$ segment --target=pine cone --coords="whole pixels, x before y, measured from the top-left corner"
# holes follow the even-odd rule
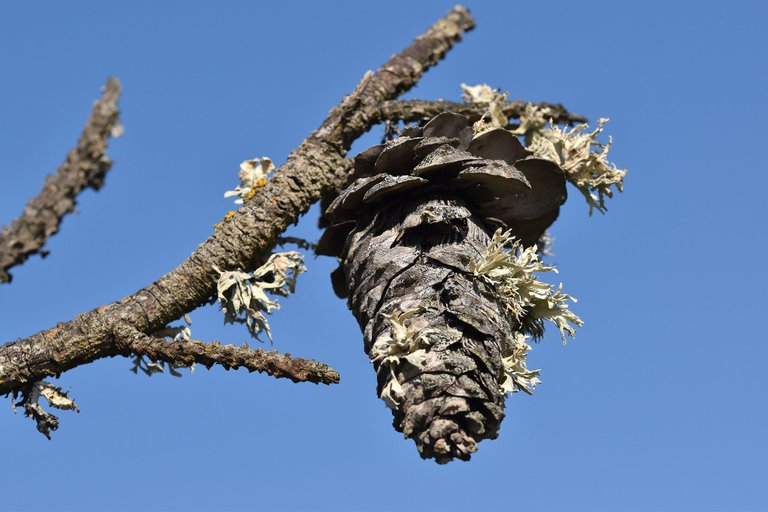
[[[489,285],[473,275],[470,263],[481,259],[497,226],[508,228],[526,246],[534,245],[557,216],[566,196],[563,171],[553,162],[531,157],[513,133],[499,128],[475,136],[466,118],[454,113],[438,115],[422,128],[407,128],[401,137],[362,152],[355,160],[354,181],[328,208],[325,215],[331,224],[318,242],[317,253],[341,257],[340,267],[331,275],[336,293],[347,300],[364,334],[365,348],[378,374],[378,394],[393,411],[395,428],[414,440],[422,457],[445,463],[455,458],[468,460],[481,439],[495,438],[504,415],[504,395],[501,385],[505,378],[503,358],[512,355],[521,326]]]

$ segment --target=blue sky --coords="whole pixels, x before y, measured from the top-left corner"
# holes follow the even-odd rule
[[[530,355],[530,366],[541,368],[543,382],[533,397],[511,396],[500,438],[482,442],[472,461],[441,466],[420,459],[413,444],[392,429],[390,413],[376,397],[374,377],[355,320],[330,289],[331,258],[309,258],[297,291],[270,320],[277,350],[330,362],[343,376],[338,386],[297,385],[246,372],[201,369],[182,378],[134,376],[127,358],[106,359],[64,374],[59,381],[81,405],[81,414],[62,413],[60,429],[49,442],[5,400],[0,406],[2,510],[390,510],[397,506],[423,510],[754,511],[768,509],[765,363],[768,353],[762,322],[766,280],[765,174],[766,8],[759,2],[651,2],[476,2],[469,4],[479,25],[408,97],[459,99],[459,83],[488,83],[524,100],[560,102],[589,118],[611,117],[605,131],[614,137],[613,161],[630,170],[624,193],[610,201],[608,214],[590,216],[575,190],[554,227],[554,258],[566,290],[580,299],[575,311],[587,322],[566,348],[552,329]],[[79,214],[67,218],[46,259],[34,258],[15,270],[13,284],[0,286],[0,340],[10,342],[135,291],[180,263],[233,205],[221,195],[236,184],[239,161],[266,154],[280,164],[368,69],[374,69],[452,7],[452,2],[280,2],[132,2],[5,2],[0,7],[0,224],[12,221],[73,144],[107,75],[122,79],[124,135],[109,148],[116,163],[102,192],[82,194]],[[240,343],[248,337],[244,328],[222,325],[222,315],[212,306],[192,313],[194,338]],[[316,207],[290,232],[316,239]],[[354,147],[364,149],[380,135],[378,128]]]

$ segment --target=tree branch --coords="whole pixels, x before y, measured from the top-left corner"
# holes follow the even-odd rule
[[[463,34],[474,27],[474,21],[465,8],[457,6],[399,54],[395,55],[374,74],[367,74],[354,91],[330,112],[324,123],[290,154],[286,162],[270,180],[186,260],[173,270],[145,288],[119,301],[80,315],[52,329],[0,346],[0,394],[5,394],[26,385],[100,358],[124,353],[125,333],[129,328],[150,335],[186,313],[206,303],[213,294],[218,274],[215,269],[254,268],[265,252],[272,248],[278,236],[316,201],[324,190],[339,189],[349,168],[344,157],[353,141],[382,119],[379,106],[383,101],[392,99],[414,86],[427,69],[438,62]]]
[[[145,335],[136,331],[131,335],[123,337],[118,345],[118,350],[121,355],[129,356],[133,354],[139,356],[146,356],[155,361],[164,361],[177,366],[190,366],[195,363],[209,367],[220,363],[225,369],[244,367],[250,372],[256,371],[265,373],[276,378],[287,378],[295,382],[308,382],[329,384],[338,383],[340,379],[339,374],[327,365],[316,361],[293,357],[289,354],[281,354],[274,351],[265,351],[261,349],[252,349],[247,346],[223,345],[216,341],[209,343],[193,340],[170,340]]]
[[[484,108],[472,103],[466,102],[433,101],[417,100],[393,100],[382,103],[380,107],[382,118],[394,121],[416,122],[430,119],[443,112],[453,112],[464,115],[472,122],[479,120],[485,112]],[[548,109],[554,122],[572,124],[588,122],[586,117],[571,113],[561,104],[553,104],[541,102],[533,104],[541,109]],[[503,109],[505,116],[518,119],[528,102],[518,100],[505,102]]]
[[[65,161],[54,174],[45,179],[43,190],[28,202],[21,216],[14,220],[10,226],[5,226],[0,233],[0,283],[10,282],[12,278],[8,271],[11,267],[21,264],[30,256],[37,253],[46,254],[42,249],[48,238],[58,232],[63,217],[75,209],[77,195],[87,188],[100,189],[104,182],[104,178],[113,163],[106,155],[108,139],[119,130],[119,113],[117,104],[121,87],[117,79],[111,77],[103,89],[103,95],[95,104],[76,146],[68,153]]]

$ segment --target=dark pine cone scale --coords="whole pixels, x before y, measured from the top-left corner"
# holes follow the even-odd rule
[[[434,118],[422,128],[407,128],[402,137],[366,150],[355,159],[354,182],[331,203],[325,214],[331,224],[319,240],[317,253],[340,257],[340,268],[332,274],[335,292],[347,300],[364,334],[365,348],[378,374],[378,394],[393,411],[395,429],[414,440],[422,457],[444,463],[456,458],[468,461],[479,440],[495,438],[504,415],[503,358],[512,352],[514,336],[521,327],[491,287],[472,273],[471,263],[482,258],[494,232],[499,226],[509,230],[527,246],[534,245],[556,217],[566,197],[564,174],[554,162],[531,157],[511,131],[495,129],[476,136],[465,117],[448,112]]]

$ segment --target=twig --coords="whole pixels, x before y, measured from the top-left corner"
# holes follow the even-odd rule
[[[148,336],[136,332],[134,336],[124,338],[119,345],[119,350],[122,355],[130,355],[145,356],[154,361],[164,361],[175,366],[191,366],[194,362],[209,368],[218,363],[227,369],[244,367],[250,372],[256,371],[265,373],[276,378],[287,378],[295,382],[308,382],[328,384],[339,383],[340,375],[326,364],[312,360],[293,357],[289,354],[283,354],[273,351],[265,351],[261,349],[252,349],[245,344],[241,346],[223,345],[216,341],[209,343],[193,340],[170,340]]]
[[[22,214],[9,226],[5,226],[0,233],[0,283],[10,282],[12,278],[8,271],[11,267],[21,264],[30,256],[37,253],[46,254],[42,249],[48,238],[58,232],[64,215],[75,210],[77,196],[86,188],[101,189],[105,176],[112,164],[106,154],[108,139],[119,131],[119,113],[117,104],[121,87],[117,79],[111,77],[104,86],[102,97],[94,104],[93,109],[75,148],[69,151],[65,161],[55,173],[46,178],[43,189],[37,196],[29,200]]]
[[[393,100],[382,103],[380,107],[382,117],[388,120],[410,122],[416,122],[430,119],[440,113],[449,111],[464,115],[472,122],[479,120],[485,112],[484,108],[472,103],[461,102],[415,100]],[[548,109],[553,120],[558,123],[574,124],[588,122],[587,117],[571,113],[561,104],[542,103],[533,104],[542,109]],[[503,107],[504,114],[511,118],[519,118],[528,102],[518,100],[505,103]]]

